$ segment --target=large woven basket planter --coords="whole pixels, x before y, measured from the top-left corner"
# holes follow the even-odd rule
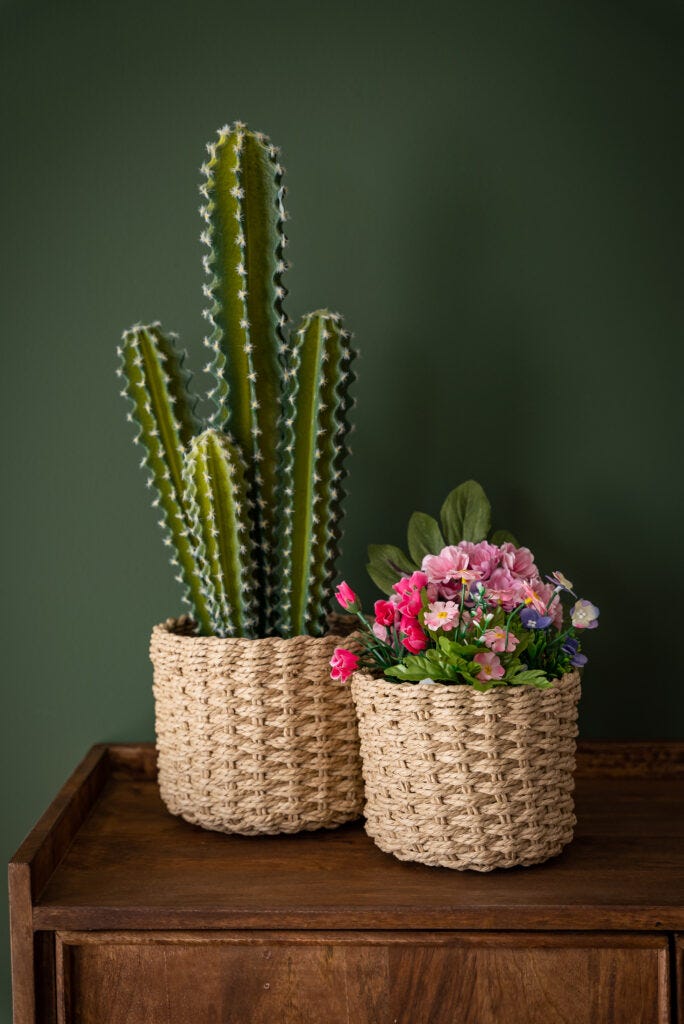
[[[150,652],[153,664],[159,788],[168,811],[207,829],[246,835],[285,833],[334,827],[357,818],[362,812],[363,792],[355,711],[348,685],[331,681],[329,661],[335,647],[346,641],[343,636],[249,639],[193,636],[171,619],[153,629]]]
[[[464,685],[395,683],[356,672],[350,685],[357,710],[366,798],[366,830],[380,849],[401,859],[463,870],[489,871],[496,868],[534,865],[555,856],[572,840],[575,820],[573,799],[577,708],[580,692],[579,673],[567,674],[546,691],[527,686],[494,688],[484,694]]]

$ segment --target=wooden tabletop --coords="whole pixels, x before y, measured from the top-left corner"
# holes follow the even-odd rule
[[[558,857],[542,865],[480,874],[400,862],[377,849],[359,824],[291,836],[249,838],[208,832],[170,815],[161,802],[155,780],[155,759],[153,745],[100,746],[93,749],[14,858],[15,872],[32,865],[33,929],[208,928],[649,930],[684,930],[684,744],[663,744],[584,744],[579,751],[576,797],[578,821],[575,841]]]

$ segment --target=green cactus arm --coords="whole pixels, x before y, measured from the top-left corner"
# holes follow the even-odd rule
[[[282,226],[285,220],[283,174],[277,150],[263,134],[250,131],[240,122],[218,130],[218,141],[207,146],[209,158],[202,168],[206,181],[200,188],[205,201],[200,210],[206,225],[201,237],[209,250],[203,261],[209,279],[203,289],[210,303],[204,314],[211,328],[205,343],[212,352],[206,368],[215,380],[210,395],[216,408],[210,423],[231,434],[244,453],[250,468],[250,490],[255,509],[254,532],[261,566],[257,581],[268,618],[272,582],[278,466],[271,455],[279,444],[282,382],[283,329],[287,321],[281,305],[286,293],[282,280],[286,239]]]
[[[341,504],[343,497],[345,439],[349,426],[346,416],[351,404],[348,389],[353,380],[350,365],[353,357],[349,335],[343,328],[339,315],[323,310],[305,316],[294,337],[287,383],[284,439],[280,449],[283,455],[282,516],[280,527],[280,582],[281,590],[279,631],[284,635],[319,634],[325,629],[326,614],[329,609],[335,562],[339,553]]]
[[[188,509],[197,543],[197,558],[208,585],[214,595],[213,632],[220,636],[254,636],[257,623],[255,597],[250,571],[253,561],[253,548],[248,527],[249,500],[244,470],[244,457],[238,447],[219,431],[209,428],[192,440],[186,454],[183,472],[185,502]]]
[[[211,630],[211,621],[202,579],[198,572],[193,552],[194,543],[190,533],[182,498],[183,491],[182,470],[184,448],[196,430],[196,420],[188,389],[190,374],[183,370],[183,357],[175,348],[175,336],[162,334],[158,322],[147,326],[137,325],[124,333],[118,351],[120,363],[116,374],[124,381],[121,395],[129,400],[130,406],[127,419],[138,424],[139,431],[133,442],[144,445],[145,452],[140,465],[149,471],[147,485],[154,493],[152,504],[161,514],[159,524],[163,531],[165,545],[174,550],[170,562],[176,571],[176,580],[184,586],[183,599],[192,611],[202,632]]]

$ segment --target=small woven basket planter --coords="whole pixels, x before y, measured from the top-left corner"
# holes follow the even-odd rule
[[[580,694],[580,677],[576,671],[555,682],[553,687],[543,691],[530,686],[496,687],[482,694],[465,685],[395,683],[356,672],[350,685],[357,710],[366,797],[366,830],[380,849],[398,858],[462,870],[490,871],[495,868],[534,865],[556,855],[572,840],[575,819],[573,800],[577,706]]]
[[[344,636],[249,639],[194,636],[180,621],[171,620],[153,629],[150,652],[153,664],[159,788],[168,811],[207,829],[246,835],[285,833],[334,827],[357,818],[362,812],[363,792],[355,711],[348,685],[331,681],[329,661],[335,647],[346,641]]]

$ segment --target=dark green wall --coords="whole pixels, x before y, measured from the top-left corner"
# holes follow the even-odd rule
[[[218,125],[239,116],[283,146],[290,190],[290,314],[325,304],[344,312],[363,351],[343,575],[369,597],[363,554],[368,541],[402,542],[404,524],[414,507],[434,512],[448,489],[470,475],[482,481],[492,498],[497,520],[534,548],[546,569],[562,568],[602,610],[602,629],[591,637],[580,725],[584,737],[682,736],[681,593],[684,565],[681,542],[682,216],[684,41],[682,7],[673,3],[546,0],[349,4],[204,1],[200,4],[118,0],[114,3],[0,4],[2,269],[0,315],[3,356],[3,563],[2,851],[7,857],[80,756],[95,741],[152,738],[153,712],[146,648],[150,625],[180,609],[115,386],[113,349],[124,326],[157,317],[187,341],[198,370],[202,360],[198,184],[204,144]]]

